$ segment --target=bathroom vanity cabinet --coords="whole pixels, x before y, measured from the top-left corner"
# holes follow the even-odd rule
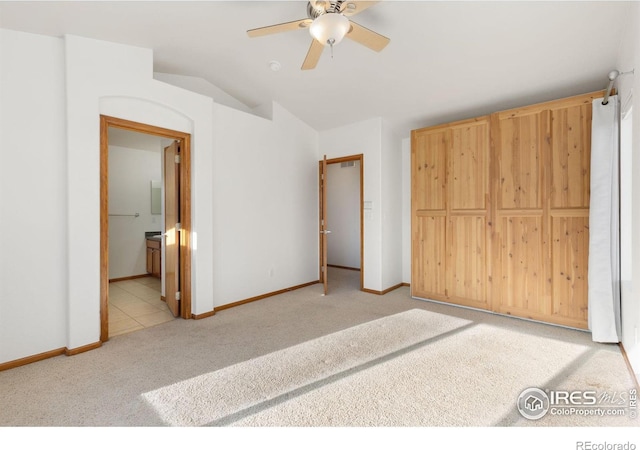
[[[161,240],[158,238],[146,238],[146,271],[154,277],[161,278]]]

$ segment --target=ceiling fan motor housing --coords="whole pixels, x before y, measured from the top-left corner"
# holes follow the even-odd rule
[[[332,1],[324,1],[321,0],[317,1],[310,1],[307,6],[308,18],[314,19],[321,15],[325,14],[328,12],[340,12],[344,0]]]

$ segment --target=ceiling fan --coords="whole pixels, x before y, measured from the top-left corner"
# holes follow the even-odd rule
[[[306,70],[315,68],[326,45],[330,46],[333,53],[333,46],[339,43],[345,36],[350,39],[375,51],[380,52],[391,40],[348,19],[379,2],[377,1],[358,1],[344,0],[332,1],[312,0],[307,3],[307,18],[289,22],[248,30],[249,37],[258,37],[282,32],[308,28],[310,33],[313,38],[309,50],[303,63],[301,69]]]

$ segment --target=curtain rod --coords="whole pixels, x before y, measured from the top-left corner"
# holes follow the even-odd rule
[[[608,77],[609,81],[602,103],[603,105],[607,105],[608,104],[608,100],[614,83],[616,79],[620,74],[619,70],[614,70],[609,73]]]
[[[614,83],[618,76],[627,74],[631,73],[632,74],[634,73],[634,69],[630,70],[632,71],[624,72],[622,73],[617,70],[612,70],[608,75],[609,82],[602,102],[603,106],[608,104],[608,100],[613,87]]]

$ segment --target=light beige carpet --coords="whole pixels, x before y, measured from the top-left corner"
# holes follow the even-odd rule
[[[528,387],[559,389],[595,389],[603,393],[626,393],[634,386],[625,381],[625,367],[614,352],[520,333],[445,315],[414,309],[360,325],[143,394],[144,398],[168,425],[181,426],[205,425],[270,426],[463,426],[538,425],[577,426],[637,426],[637,420],[621,417],[554,416],[550,414],[536,423],[523,418],[516,409],[517,396]],[[584,375],[569,377],[573,365],[584,365]],[[611,383],[611,370],[619,371],[621,383]]]
[[[0,427],[73,427],[206,425],[217,426],[314,426],[351,427],[359,425],[387,427],[480,426],[625,427],[638,424],[626,417],[549,416],[537,421],[527,421],[516,411],[516,398],[525,387],[623,393],[634,385],[618,346],[593,343],[588,333],[412,299],[406,286],[379,297],[358,291],[359,272],[330,268],[330,294],[322,297],[322,286],[315,285],[223,311],[210,318],[199,320],[177,320],[108,340],[101,348],[71,357],[62,356],[0,372]]]

